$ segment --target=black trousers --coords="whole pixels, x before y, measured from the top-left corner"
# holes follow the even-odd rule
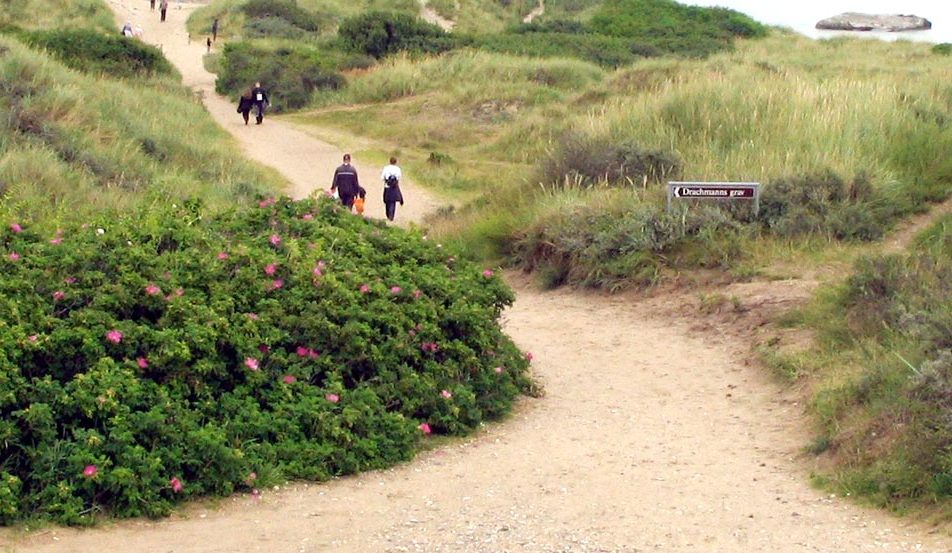
[[[340,199],[341,203],[348,208],[352,208],[354,202],[355,196],[350,196],[340,195],[339,199]]]
[[[166,20],[166,9],[161,9],[160,12],[160,20],[161,22],[165,22]]]
[[[393,221],[395,216],[396,202],[386,202],[385,204],[386,216],[388,220]]]

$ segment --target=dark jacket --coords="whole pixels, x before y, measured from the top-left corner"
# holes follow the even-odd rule
[[[248,96],[242,95],[239,100],[237,111],[240,113],[249,113],[253,106],[253,103],[250,95]]]
[[[340,197],[353,197],[357,195],[360,189],[358,177],[356,169],[351,164],[343,164],[335,170],[331,191],[336,189]]]
[[[383,194],[383,199],[384,203],[398,203],[403,204],[403,199],[401,191],[399,187],[399,183],[395,178],[389,182],[385,182],[385,186]]]
[[[270,103],[266,91],[260,87],[256,87],[251,90],[251,98],[254,103],[262,102],[266,103]],[[260,93],[261,100],[258,99]]]

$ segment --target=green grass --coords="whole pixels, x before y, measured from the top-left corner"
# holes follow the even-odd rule
[[[260,192],[277,190],[283,183],[277,176],[246,161],[225,134],[211,119],[193,94],[168,80],[119,81],[79,74],[13,40],[0,38],[0,90],[0,112],[7,114],[0,123],[0,213],[52,224],[93,213],[105,207],[129,207],[146,202],[171,202],[187,197],[205,197],[210,205],[221,206],[252,197]]]
[[[112,13],[101,0],[6,0],[0,12],[0,29],[9,26],[16,26],[27,30],[60,28],[75,28],[94,29],[111,33],[119,33]]]

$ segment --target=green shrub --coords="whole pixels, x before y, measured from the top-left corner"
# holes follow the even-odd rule
[[[941,43],[935,44],[932,48],[932,52],[936,54],[943,55],[952,55],[952,44],[948,43]]]
[[[451,50],[456,44],[454,39],[437,26],[423,21],[414,16],[403,13],[373,11],[346,19],[341,24],[338,31],[339,40],[343,48],[362,53],[379,59],[391,54],[404,51],[415,53],[437,53]]]
[[[461,434],[507,412],[518,393],[528,390],[527,360],[498,327],[497,318],[514,297],[499,277],[457,257],[420,236],[355,217],[330,200],[294,202],[281,198],[211,217],[193,202],[124,213],[109,213],[46,236],[25,223],[6,220],[0,232],[0,443],[0,522],[39,517],[69,524],[88,524],[102,511],[117,516],[160,516],[183,499],[251,489],[256,485],[252,473],[280,478],[318,479],[391,465],[410,458],[426,424],[435,433]]]
[[[573,183],[588,186],[601,182],[625,185],[634,183],[640,185],[645,182],[656,183],[679,178],[683,169],[683,163],[675,153],[645,149],[635,142],[615,143],[606,138],[592,137],[569,131],[561,137],[555,149],[541,164],[541,178],[543,182],[551,184]]]
[[[574,34],[553,32],[491,34],[473,37],[471,43],[475,47],[488,51],[535,57],[566,57],[582,59],[608,67],[617,67],[629,64],[641,58],[660,55],[660,51],[652,46],[638,43],[628,39],[595,34]]]
[[[268,91],[272,109],[279,112],[306,106],[316,90],[341,88],[345,82],[344,77],[333,68],[329,59],[318,50],[307,45],[286,46],[270,49],[247,42],[226,43],[221,56],[221,71],[216,82],[216,90],[220,93],[229,95],[235,99],[255,82],[260,82]]]
[[[685,6],[671,0],[606,0],[591,19],[590,24],[594,31],[603,34],[643,41],[664,51],[689,56],[706,56],[720,50],[731,48],[733,37],[761,37],[766,35],[766,27],[738,12],[723,8],[709,8]]]
[[[159,74],[171,74],[173,69],[160,50],[135,39],[121,36],[118,32],[114,35],[107,35],[93,30],[79,29],[55,29],[29,32],[22,35],[25,41],[33,46],[45,49],[71,68],[93,74],[103,73],[116,77],[128,78]]]
[[[319,32],[323,23],[317,15],[302,8],[293,0],[251,0],[241,6],[241,10],[246,14],[248,23],[258,20],[280,20],[285,22],[288,26],[308,32]]]
[[[811,234],[827,235],[842,240],[872,240],[880,238],[901,207],[893,204],[886,204],[871,184],[867,175],[859,174],[848,184],[837,174],[829,170],[796,176],[776,179],[765,186],[761,197],[759,218],[771,232],[783,236],[801,236]]]
[[[273,17],[266,17],[255,19],[247,19],[243,27],[243,36],[248,39],[263,38],[267,38],[300,39],[307,32],[293,25],[283,18]]]

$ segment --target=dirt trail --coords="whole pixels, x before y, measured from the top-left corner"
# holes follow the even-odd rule
[[[203,4],[170,2],[166,23],[159,23],[158,12],[150,12],[146,0],[106,0],[115,13],[117,22],[130,21],[144,29],[143,40],[160,47],[182,75],[184,84],[200,93],[208,110],[221,126],[235,137],[249,158],[277,170],[293,185],[287,193],[295,198],[303,198],[316,191],[329,189],[334,170],[341,162],[343,153],[342,148],[319,140],[305,130],[285,120],[266,115],[263,125],[255,125],[253,117],[249,125],[245,125],[233,102],[214,92],[215,76],[204,69],[202,58],[206,51],[205,36],[188,37],[185,22],[190,14]],[[413,183],[411,178],[405,178],[401,185],[406,202],[404,206],[398,206],[396,219],[399,224],[419,220],[438,206],[436,200]],[[353,162],[361,177],[361,184],[368,190],[367,217],[384,218],[382,199],[383,184],[379,177],[382,167],[366,165],[356,156]],[[345,144],[343,150],[356,149],[361,144]]]
[[[432,8],[429,5],[427,0],[420,0],[421,8],[421,17],[428,22],[436,25],[447,32],[451,32],[455,26],[455,21],[447,19],[442,16]]]
[[[690,318],[671,319],[658,315],[658,306],[631,296],[608,297],[567,291],[541,293],[514,277],[519,299],[503,318],[506,331],[522,346],[533,350],[535,372],[548,391],[543,399],[523,399],[510,421],[489,427],[475,437],[435,449],[402,466],[316,485],[298,484],[267,492],[258,500],[244,495],[205,505],[192,504],[163,521],[124,521],[91,530],[52,528],[22,538],[0,533],[0,552],[5,537],[10,551],[87,553],[116,550],[171,553],[294,552],[668,552],[683,553],[791,552],[949,552],[951,539],[811,489],[799,449],[807,440],[801,406],[782,396],[760,369],[740,362],[749,352],[748,341],[694,331]]]
[[[544,15],[545,9],[544,0],[539,0],[538,6],[534,8],[524,17],[523,22],[528,24],[538,17]]]

